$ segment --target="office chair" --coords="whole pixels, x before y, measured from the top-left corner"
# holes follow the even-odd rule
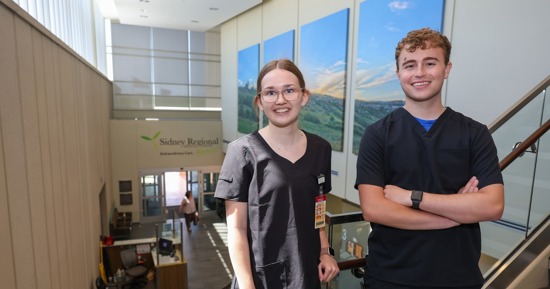
[[[125,270],[126,275],[132,278],[132,283],[130,284],[132,288],[137,286],[146,285],[148,281],[145,277],[147,273],[147,268],[141,265],[138,265],[138,257],[135,249],[127,249],[120,252],[122,264]]]

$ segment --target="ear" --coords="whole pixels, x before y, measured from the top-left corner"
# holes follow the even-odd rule
[[[301,105],[302,107],[306,105],[310,98],[310,91],[306,89],[304,89],[302,97]]]
[[[445,77],[443,78],[447,79],[450,73],[450,71],[452,67],[452,62],[449,61],[445,68]]]
[[[261,101],[260,97],[257,97],[257,95],[254,99],[255,104],[256,104],[259,109],[259,110],[263,111],[264,109],[262,104]]]

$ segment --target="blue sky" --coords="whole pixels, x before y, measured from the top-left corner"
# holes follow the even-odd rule
[[[345,9],[310,23],[306,24],[301,27],[300,52],[300,59],[299,66],[305,78],[307,87],[314,93],[330,95],[336,97],[344,97],[345,89],[345,74],[347,53],[349,9]]]
[[[253,85],[255,87],[257,76],[259,72],[259,43],[238,52],[238,86],[244,86],[249,80]]]
[[[292,30],[279,35],[264,41],[263,46],[264,44],[264,65],[271,60],[283,58],[287,58],[293,61],[294,59],[294,30]]]
[[[398,42],[404,37],[408,31],[420,28],[427,27],[441,31],[442,25],[444,0],[414,0],[406,1],[384,0],[367,0],[360,5],[357,57],[355,98],[365,100],[387,100],[405,99],[395,73],[395,48]]]

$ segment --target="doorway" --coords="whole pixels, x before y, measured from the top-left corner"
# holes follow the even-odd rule
[[[160,170],[145,170],[140,172],[140,202],[141,222],[163,222],[168,218],[179,218],[178,209],[181,202],[186,191],[191,191],[200,216],[205,211],[216,209],[216,201],[213,196],[217,181],[218,173],[203,173],[199,170],[169,169],[162,169]]]

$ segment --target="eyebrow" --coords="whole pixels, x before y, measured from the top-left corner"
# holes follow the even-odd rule
[[[425,61],[429,61],[433,60],[438,61],[440,60],[436,57],[426,57],[421,60],[421,62]],[[405,58],[402,64],[402,65],[413,62],[417,62],[416,60],[412,59],[407,60],[407,58]]]
[[[299,87],[299,85],[293,84],[285,84],[280,87],[282,88],[288,88],[294,86]],[[274,89],[277,87],[273,86],[268,86],[266,87],[262,88],[264,89]]]

